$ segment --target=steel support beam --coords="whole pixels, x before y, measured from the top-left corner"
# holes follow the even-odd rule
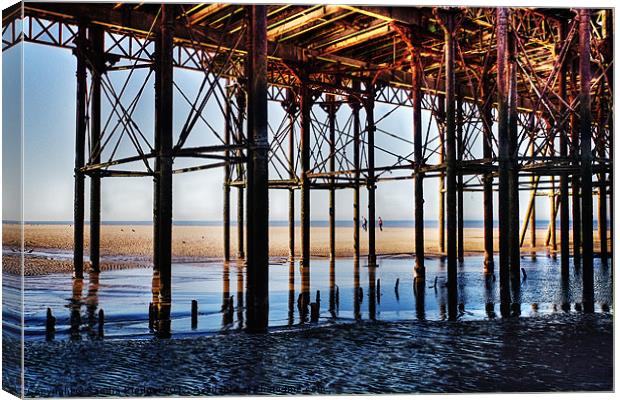
[[[369,82],[367,89],[368,95],[364,102],[366,114],[367,148],[368,170],[367,182],[368,198],[368,265],[372,267],[376,266],[376,239],[375,235],[376,217],[376,200],[375,193],[376,189],[375,174],[375,148],[374,141],[376,128],[374,118],[374,85]]]
[[[463,131],[464,118],[463,117],[463,99],[460,90],[457,91],[456,110],[456,131],[457,153],[457,157],[459,165],[458,169],[457,178],[457,251],[458,261],[462,263],[464,260],[464,182],[462,170],[460,166],[463,160],[464,154]]]
[[[445,170],[441,169],[439,173],[438,198],[439,203],[438,208],[438,238],[439,252],[442,256],[445,255],[446,248],[445,247],[446,243],[445,236],[445,186]],[[438,95],[438,106],[437,125],[443,124],[443,127],[438,129],[438,133],[440,142],[439,151],[439,164],[445,164],[445,126],[446,122],[445,105],[445,95]]]
[[[301,158],[300,162],[301,168],[301,250],[302,292],[302,307],[304,315],[310,302],[310,196],[310,189],[311,183],[308,174],[310,170],[311,136],[311,111],[313,99],[311,90],[305,82],[302,82],[300,89],[300,117],[301,125],[300,136]]]
[[[250,140],[248,159],[247,182],[247,199],[252,211],[248,212],[247,229],[248,240],[247,249],[246,329],[250,332],[263,332],[267,330],[269,305],[268,290],[269,261],[268,198],[268,158],[269,144],[268,140],[267,73],[267,5],[252,5],[247,7],[249,19],[249,52],[247,60],[248,66],[248,136]]]
[[[573,248],[573,258],[575,267],[578,268],[581,263],[581,249],[582,245],[581,236],[581,211],[580,196],[581,190],[580,177],[580,173],[573,173],[571,181],[572,207],[572,228],[573,234],[572,238]],[[569,157],[572,159],[574,168],[580,168],[579,156],[580,148],[579,144],[580,140],[579,124],[576,112],[572,112],[570,118],[571,143]],[[577,84],[578,63],[575,59],[571,66],[571,93],[569,105],[574,103],[578,91]]]
[[[583,300],[584,312],[594,312],[593,261],[593,207],[592,184],[592,163],[593,159],[591,145],[592,134],[591,129],[591,105],[590,90],[591,86],[590,41],[591,30],[590,9],[579,9],[579,59],[580,93],[579,97],[580,127],[581,173],[581,184],[582,194],[581,199],[582,221],[583,257]]]
[[[287,89],[286,111],[288,116],[289,129],[288,136],[288,158],[289,178],[292,182],[296,180],[295,165],[295,157],[296,153],[295,142],[295,118],[297,110],[297,102],[295,94],[292,89]],[[289,261],[293,262],[295,258],[295,193],[294,188],[288,188],[289,200],[288,231],[289,239]]]
[[[498,208],[499,230],[500,308],[502,316],[509,314],[510,300],[510,282],[509,263],[510,259],[509,224],[509,210],[510,206],[509,195],[509,159],[510,155],[509,118],[509,77],[508,54],[508,22],[509,12],[507,8],[497,8],[497,91],[498,126],[499,166],[498,174],[499,182],[499,197]]]
[[[224,142],[227,147],[224,152],[225,164],[223,170],[224,177],[223,178],[223,243],[224,261],[230,261],[230,187],[231,175],[230,152],[228,148],[231,142],[232,120],[232,107],[231,105],[233,93],[229,81],[227,81],[225,111]]]
[[[411,66],[412,74],[412,88],[411,93],[413,109],[413,124],[414,158],[415,165],[414,176],[414,209],[415,231],[415,269],[414,269],[416,280],[420,279],[423,283],[425,276],[424,253],[424,196],[423,185],[424,173],[420,171],[423,163],[422,114],[422,100],[421,83],[423,71],[419,57],[413,50]]]
[[[155,126],[159,149],[158,154],[159,168],[156,172],[158,183],[157,228],[158,232],[157,257],[157,262],[160,278],[158,318],[157,332],[159,336],[166,337],[170,335],[171,281],[171,253],[172,231],[172,175],[173,159],[172,155],[173,139],[172,125],[173,111],[173,69],[174,5],[161,5],[159,32],[156,43],[156,56],[155,69],[156,83],[155,104],[156,116]]]
[[[76,76],[76,126],[75,149],[74,180],[74,255],[73,259],[74,267],[74,279],[83,279],[84,235],[84,205],[85,183],[84,175],[81,171],[85,163],[86,112],[87,83],[86,82],[86,56],[85,47],[87,44],[87,29],[85,24],[79,24],[76,42],[78,43],[74,52],[77,59]]]
[[[353,163],[354,173],[353,208],[353,228],[354,256],[355,260],[359,260],[360,254],[360,211],[359,207],[360,195],[360,118],[359,114],[360,106],[359,100],[353,97],[350,97],[349,104],[352,110],[353,126]],[[359,81],[353,81],[353,86],[354,90],[359,91]]]
[[[245,200],[245,184],[237,185],[237,258],[241,260],[245,258],[245,210],[244,206]],[[246,95],[242,89],[238,86],[236,96],[238,114],[236,119],[237,129],[237,146],[243,142],[244,122],[247,102]],[[244,181],[244,163],[237,163],[237,181]],[[237,149],[237,157],[243,157],[243,149]]]
[[[445,137],[446,175],[447,234],[446,245],[447,249],[448,289],[448,310],[449,318],[456,319],[457,297],[457,174],[456,133],[455,86],[455,64],[454,13],[450,11],[443,14],[442,25],[444,31],[445,87],[446,133]]]
[[[561,173],[560,178],[560,250],[561,273],[563,277],[568,277],[569,269],[570,245],[569,201],[569,177],[568,173]],[[567,100],[566,82],[567,70],[567,62],[565,59],[560,68],[558,78],[559,98]],[[568,158],[568,124],[563,121],[560,131],[560,137],[559,141],[560,151],[560,157],[564,158]],[[566,23],[559,24],[559,35],[561,43],[566,39],[568,27]],[[564,115],[566,112],[566,106],[560,102],[560,114]]]
[[[494,230],[493,211],[493,175],[490,171],[483,175],[483,219],[484,228],[484,273],[491,276],[494,272],[494,239],[493,234]],[[492,98],[485,75],[483,85],[483,99],[484,103],[482,108],[483,130],[483,157],[488,160],[492,159],[493,155],[492,148],[493,137]]]
[[[337,106],[334,94],[327,94],[327,109],[329,121],[329,144],[330,150],[329,159],[329,169],[332,174],[335,172],[336,168],[335,151],[336,153],[336,118]],[[335,224],[336,220],[335,213],[335,198],[336,194],[335,187],[335,176],[330,177],[329,202],[329,254],[330,262],[335,262],[336,254],[336,233]]]
[[[104,31],[101,26],[94,25],[89,27],[91,47],[94,60],[91,60],[91,92],[90,96],[91,114],[90,118],[91,128],[90,152],[89,163],[100,164],[101,128],[101,76],[105,67],[104,60]],[[99,176],[91,175],[90,198],[90,250],[91,272],[100,272],[100,236],[101,214],[101,179]]]

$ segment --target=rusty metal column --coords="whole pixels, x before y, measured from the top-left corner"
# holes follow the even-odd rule
[[[448,298],[448,310],[449,318],[456,318],[457,294],[457,211],[456,148],[455,81],[455,69],[454,14],[450,11],[443,15],[443,21],[442,26],[444,31],[445,73],[445,92],[446,128],[445,144],[446,154],[446,195],[447,217],[447,240]]]
[[[226,148],[224,152],[225,163],[224,167],[223,188],[223,241],[224,261],[230,261],[230,182],[231,178],[230,151],[228,148],[231,142],[232,118],[232,109],[231,105],[232,97],[232,93],[229,81],[227,79],[225,111],[224,141]]]
[[[569,232],[570,228],[569,223],[569,177],[567,173],[563,172],[560,176],[560,249],[561,273],[563,277],[567,277],[569,272],[570,242]],[[562,126],[560,130],[560,137],[559,141],[560,151],[560,157],[565,161],[568,156],[568,124],[562,121]],[[562,100],[566,100],[566,85],[567,63],[566,58],[560,67],[558,79],[559,96]],[[560,43],[563,43],[567,35],[567,25],[565,21],[559,24],[559,31]],[[560,102],[560,115],[564,116],[567,111],[563,102]]]
[[[519,216],[519,178],[518,155],[518,122],[517,99],[517,46],[514,33],[509,36],[509,62],[508,66],[509,74],[509,113],[508,117],[509,129],[509,167],[508,171],[509,203],[509,236],[511,283],[511,287],[513,294],[518,292],[520,288],[520,278],[521,274],[520,265]]]
[[[529,218],[530,236],[531,254],[532,258],[536,259],[536,247],[537,243],[536,230],[536,197],[539,178],[532,174],[530,178],[531,190],[531,197],[529,209]],[[535,128],[534,130],[536,114],[532,112],[529,117],[530,142],[530,156],[533,160],[535,156]],[[551,215],[555,215],[552,211]]]
[[[90,98],[91,108],[91,119],[90,162],[94,164],[100,164],[101,128],[101,76],[104,71],[105,66],[104,59],[104,30],[99,26],[95,25],[91,25],[89,29],[92,52],[95,59],[91,61],[91,72],[92,86]],[[100,236],[101,214],[101,178],[97,175],[91,175],[90,179],[91,183],[90,190],[90,250],[91,272],[100,272]]]
[[[265,4],[248,6],[250,44],[247,58],[248,66],[248,136],[250,140],[247,176],[247,199],[252,211],[248,212],[247,229],[247,279],[246,302],[247,311],[246,328],[249,332],[263,332],[267,330],[269,305],[268,290],[269,259],[268,200],[268,155],[269,145],[268,141],[267,72],[267,21]]]
[[[581,183],[582,195],[581,199],[582,219],[583,259],[583,299],[584,311],[592,313],[594,309],[593,266],[593,207],[592,184],[592,157],[591,141],[592,137],[591,128],[591,104],[590,91],[591,85],[590,44],[590,9],[579,9],[579,45],[580,105],[580,139],[581,161]]]
[[[457,178],[457,205],[458,209],[457,214],[457,253],[459,262],[464,262],[464,188],[464,184],[463,173],[461,164],[464,156],[463,129],[463,125],[464,121],[463,116],[463,99],[459,88],[457,95],[457,106],[456,117],[457,125],[456,129],[457,155],[458,162],[459,162]]]
[[[350,106],[352,110],[353,126],[353,154],[354,176],[353,210],[353,228],[354,256],[355,260],[359,260],[360,252],[360,219],[359,204],[360,194],[359,190],[360,184],[360,120],[359,116],[360,104],[357,98],[349,98]],[[353,81],[353,90],[356,94],[359,93],[359,81]]]
[[[375,91],[372,83],[368,82],[367,92],[367,96],[364,103],[366,113],[367,147],[368,169],[367,185],[368,193],[368,265],[372,267],[376,266],[376,244],[375,240],[376,212],[376,200],[375,193],[376,189],[375,174],[375,160],[374,137],[375,133],[374,108],[374,99]]]
[[[245,224],[245,215],[244,204],[245,198],[244,191],[244,163],[237,163],[237,179],[240,183],[237,187],[237,259],[245,259],[245,234],[244,230]],[[240,86],[237,88],[236,99],[239,114],[236,119],[237,129],[237,144],[239,145],[243,143],[244,121],[244,115],[246,108],[246,95]],[[243,149],[237,149],[237,157],[243,157]]]
[[[573,172],[571,182],[572,204],[572,228],[573,234],[572,238],[573,248],[573,258],[575,267],[579,266],[581,262],[581,215],[580,192],[580,172]],[[572,112],[570,119],[571,142],[569,156],[574,167],[579,166],[579,131],[578,120],[576,112]],[[571,93],[569,105],[574,103],[577,91],[577,81],[578,63],[575,58],[571,66]]]
[[[160,284],[157,335],[165,337],[170,335],[171,281],[171,252],[172,230],[172,147],[173,135],[172,128],[173,106],[173,43],[174,5],[161,5],[161,16],[160,33],[156,43],[156,86],[158,90],[155,96],[156,121],[155,125],[160,147],[158,156],[159,160],[159,170],[155,172],[158,174],[159,186],[157,216],[158,232],[158,265],[160,276]]]
[[[439,184],[438,193],[439,197],[438,214],[438,233],[439,251],[442,257],[445,255],[445,178],[445,172],[442,168],[439,172]],[[437,119],[443,122],[444,127],[439,129],[439,137],[440,141],[439,152],[439,163],[443,165],[445,161],[445,96],[438,94],[438,112]]]
[[[503,316],[509,313],[510,301],[509,241],[509,209],[510,205],[509,198],[509,160],[510,154],[508,112],[509,83],[508,74],[508,8],[497,8],[497,15],[497,98],[498,118],[499,188],[498,192],[499,200],[498,208],[499,230],[499,247],[500,309]]]
[[[75,146],[74,183],[74,255],[73,259],[74,265],[74,278],[79,279],[83,278],[84,234],[84,173],[80,170],[84,167],[85,161],[86,114],[86,98],[87,94],[86,71],[86,56],[84,47],[87,43],[86,30],[86,25],[80,22],[78,31],[74,53],[77,59],[76,78],[76,129]]]
[[[493,221],[493,174],[490,172],[485,172],[483,179],[483,208],[484,230],[484,273],[491,276],[494,272],[494,241],[493,234],[494,230]],[[484,104],[482,110],[482,115],[484,127],[483,136],[483,158],[491,165],[493,156],[492,149],[493,132],[492,127],[493,122],[492,115],[492,101],[491,94],[488,88],[488,83],[483,83],[483,94]],[[485,78],[484,82],[488,82]]]
[[[421,80],[423,72],[418,55],[412,54],[411,72],[412,76],[412,88],[411,92],[413,112],[413,128],[414,150],[414,198],[415,242],[415,268],[414,270],[416,279],[424,281],[425,277],[424,252],[424,199],[423,184],[424,174],[421,169],[423,163],[422,122],[422,103]]]
[[[300,135],[301,157],[301,240],[302,297],[304,313],[309,303],[310,299],[309,295],[310,285],[310,180],[308,176],[310,169],[311,114],[312,100],[312,93],[305,80],[308,76],[304,75],[304,80],[301,84],[300,91],[300,110],[301,128]]]
[[[295,94],[292,89],[287,89],[286,111],[288,115],[289,126],[288,139],[288,159],[289,177],[292,182],[296,180],[295,167],[295,156],[296,152],[295,145],[295,116],[297,109]],[[288,217],[289,231],[289,261],[293,262],[295,258],[295,192],[293,187],[288,188],[289,200],[289,213]]]
[[[608,265],[607,225],[607,176],[605,172],[598,173],[598,183],[599,187],[598,198],[598,214],[597,218],[598,224],[598,234],[600,245],[600,254],[602,265]],[[603,104],[599,103],[599,113],[597,126],[598,132],[598,145],[597,156],[603,160],[606,158],[605,143],[605,124],[603,108]],[[603,98],[604,85],[601,81],[600,92],[600,98]]]
[[[327,109],[329,121],[329,144],[330,148],[329,163],[329,169],[332,174],[330,179],[329,198],[329,238],[330,248],[329,253],[330,262],[334,263],[336,256],[336,243],[335,236],[336,232],[335,225],[335,179],[334,174],[336,166],[335,165],[335,156],[336,148],[335,143],[336,137],[335,133],[336,129],[336,118],[337,106],[335,102],[335,95],[331,94],[326,94],[327,104]]]

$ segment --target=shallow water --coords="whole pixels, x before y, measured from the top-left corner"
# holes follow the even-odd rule
[[[501,391],[609,391],[613,389],[613,270],[595,259],[595,314],[581,313],[581,274],[572,268],[567,279],[561,278],[559,261],[541,255],[535,260],[525,256],[521,263],[528,277],[522,281],[520,294],[513,299],[513,318],[499,318],[499,281],[483,278],[481,257],[470,257],[458,268],[458,320],[447,320],[446,264],[438,259],[426,259],[427,273],[425,285],[414,290],[412,259],[380,258],[378,269],[370,269],[349,259],[339,259],[333,267],[325,260],[312,260],[310,279],[311,300],[320,289],[321,311],[319,324],[306,322],[300,315],[297,300],[301,290],[301,276],[298,264],[272,262],[269,268],[270,295],[269,334],[252,335],[239,331],[243,324],[244,267],[236,264],[206,263],[174,264],[173,269],[172,339],[156,339],[148,325],[148,304],[154,299],[152,270],[146,268],[108,271],[76,281],[66,274],[25,277],[25,372],[25,397],[245,394],[328,393],[490,392]],[[18,314],[8,316],[6,304],[2,351],[6,360],[20,360],[19,330],[11,328],[10,321],[19,321]],[[19,390],[20,371],[7,365],[3,370],[3,387],[14,392]],[[55,339],[45,342],[45,314],[49,306],[58,320]],[[191,327],[190,309],[193,298],[198,301],[200,313],[196,330]],[[98,310],[105,310],[105,334],[103,340],[97,333]],[[222,305],[229,296],[233,296],[233,316],[222,311]],[[22,279],[4,274],[5,290]],[[4,302],[15,301],[20,296],[8,296]],[[356,296],[358,286],[364,294]]]
[[[72,280],[70,274],[55,274],[25,277],[24,310],[26,340],[45,340],[45,312],[49,306],[57,319],[56,339],[96,338],[97,334],[97,319],[99,308],[105,311],[105,336],[109,338],[148,337],[152,335],[148,322],[148,306],[157,296],[153,289],[153,278],[151,269],[131,269],[107,271],[78,280]],[[327,260],[313,259],[310,270],[310,296],[313,302],[319,289],[321,299],[319,324],[373,319],[383,321],[446,320],[447,290],[445,286],[446,264],[438,259],[425,259],[427,271],[423,292],[415,289],[413,282],[413,260],[406,258],[381,258],[375,272],[361,264],[356,268],[352,259],[338,259],[333,267],[333,285],[330,285],[330,264]],[[173,265],[172,298],[172,333],[177,336],[215,333],[242,327],[245,271],[243,265],[215,263],[184,263]],[[552,313],[579,312],[581,297],[581,274],[572,267],[567,281],[561,278],[559,260],[540,255],[534,260],[530,257],[522,257],[521,264],[527,275],[522,281],[520,294],[512,302],[519,304],[520,316],[534,316]],[[499,280],[484,280],[481,257],[468,257],[458,268],[459,320],[485,320],[499,316]],[[270,305],[269,325],[272,330],[307,323],[302,320],[297,303],[301,288],[301,276],[298,264],[272,262],[269,268]],[[611,313],[612,299],[612,269],[595,258],[595,312]],[[192,330],[190,312],[192,299],[198,300],[199,314],[197,327]],[[226,300],[233,295],[234,311],[232,316],[223,311]],[[5,275],[4,288],[18,283]],[[361,288],[362,295],[356,298],[356,285]],[[379,288],[381,296],[369,296]],[[394,283],[399,279],[398,291]]]

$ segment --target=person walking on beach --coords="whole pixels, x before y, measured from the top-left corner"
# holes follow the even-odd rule
[[[367,231],[367,220],[365,216],[363,216],[362,219],[362,229],[365,231]]]
[[[381,232],[383,229],[382,230],[383,226],[383,221],[381,217],[379,215],[378,220],[378,225]]]

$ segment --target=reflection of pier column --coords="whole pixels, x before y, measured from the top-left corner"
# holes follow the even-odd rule
[[[376,210],[376,198],[375,193],[376,189],[375,174],[375,154],[374,137],[376,128],[374,118],[374,86],[371,82],[367,82],[367,97],[365,101],[367,140],[368,178],[367,176],[368,202],[368,266],[376,266],[376,246],[375,242]]]
[[[81,312],[82,297],[83,283],[83,279],[79,278],[73,279],[72,288],[72,296],[69,304],[70,314],[70,338],[73,340],[80,340]]]
[[[84,173],[80,170],[84,167],[85,159],[86,115],[86,100],[87,94],[85,49],[86,41],[86,25],[79,24],[76,42],[77,46],[74,52],[77,58],[76,81],[76,128],[74,178],[74,255],[73,259],[74,265],[74,278],[79,279],[83,278],[84,227]]]
[[[247,229],[247,265],[246,269],[247,279],[246,302],[247,314],[246,329],[251,332],[261,332],[266,330],[268,325],[268,275],[269,271],[268,236],[268,153],[269,149],[267,111],[267,57],[266,6],[262,5],[246,6],[250,14],[249,49],[247,60],[248,64],[248,135],[250,142],[248,158],[247,185],[248,191],[247,196],[248,204],[252,206],[251,212],[248,212]]]
[[[101,129],[101,76],[104,66],[103,58],[104,54],[104,32],[101,26],[95,25],[89,26],[90,38],[94,60],[92,60],[91,71],[92,88],[90,97],[91,107],[91,117],[90,163],[95,164],[100,163]],[[90,198],[90,252],[91,270],[98,273],[100,269],[100,234],[101,212],[101,178],[95,175],[91,175]]]
[[[413,284],[414,286],[415,301],[416,317],[419,320],[425,320],[425,292],[426,284],[424,280],[420,279],[415,279]]]
[[[417,54],[412,54],[411,70],[412,76],[412,87],[411,91],[413,112],[413,123],[414,157],[415,164],[414,177],[414,199],[415,241],[415,271],[416,283],[419,279],[423,284],[425,276],[424,255],[424,197],[423,184],[424,174],[421,169],[424,162],[423,158],[422,127],[422,102],[421,81],[423,70],[419,58]]]
[[[510,299],[509,263],[510,259],[509,230],[509,174],[508,176],[510,151],[509,140],[508,107],[509,82],[508,77],[508,8],[497,8],[497,87],[498,91],[497,98],[498,120],[499,186],[498,194],[499,198],[498,213],[500,238],[499,243],[500,307],[502,315],[508,315]]]
[[[591,141],[592,137],[591,128],[591,107],[590,90],[591,86],[590,45],[590,32],[591,26],[590,9],[579,9],[579,59],[580,93],[579,103],[580,119],[581,180],[582,194],[581,198],[583,253],[583,299],[584,311],[592,312],[594,308],[593,267],[593,207],[592,184],[592,157]]]
[[[89,331],[91,332],[91,336],[94,333],[93,328],[96,325],[97,321],[98,295],[99,283],[99,272],[90,272],[89,275],[89,283],[86,301],[86,307]]]
[[[238,260],[236,269],[237,277],[237,290],[236,294],[237,308],[237,319],[239,322],[239,328],[243,328],[244,314],[243,316],[244,310],[244,279],[243,264]]]
[[[333,318],[336,318],[337,314],[336,288],[335,277],[335,260],[331,260],[329,266],[329,310]]]
[[[230,293],[230,266],[228,262],[224,262],[223,266],[222,281],[222,304],[221,308],[222,316],[222,325],[225,326],[233,322],[233,315],[231,310],[235,306],[229,302],[234,299],[231,299]]]
[[[353,262],[354,262],[353,275],[353,289],[354,305],[353,309],[354,313],[354,320],[361,320],[361,312],[360,314],[361,303],[363,299],[363,296],[360,296],[361,287],[360,286],[360,278],[359,261],[356,257]]]
[[[173,93],[173,42],[174,6],[161,5],[161,18],[160,33],[156,43],[156,50],[157,58],[155,64],[157,91],[155,95],[156,111],[156,136],[159,143],[159,168],[157,172],[158,178],[158,194],[157,218],[158,244],[157,264],[160,276],[160,284],[157,334],[165,337],[170,335],[171,279],[171,250],[172,228],[172,139]]]
[[[294,316],[295,294],[295,273],[294,271],[295,267],[295,263],[292,261],[289,262],[288,281],[288,326],[293,325],[294,321]]]
[[[376,295],[377,297],[376,290],[376,267],[372,266],[369,266],[368,271],[368,283],[369,287],[368,294],[368,304],[369,320],[376,320]]]

